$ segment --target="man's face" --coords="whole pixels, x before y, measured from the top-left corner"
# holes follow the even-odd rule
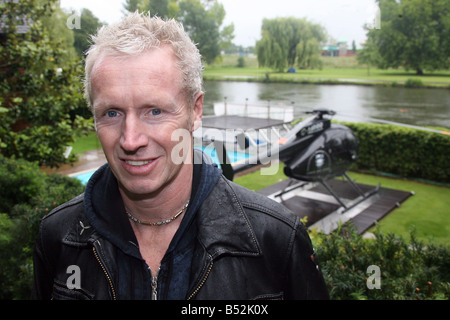
[[[203,93],[198,94],[193,108],[188,107],[181,85],[181,73],[176,66],[176,59],[168,47],[162,47],[137,56],[116,57],[106,56],[94,65],[92,73],[92,102],[98,135],[109,164],[119,183],[119,187],[129,195],[140,196],[157,193],[173,182],[183,178],[183,174],[188,173],[186,165],[182,163],[177,165],[171,159],[172,148],[180,142],[172,140],[172,131],[182,128],[192,132],[196,121],[201,120]]]

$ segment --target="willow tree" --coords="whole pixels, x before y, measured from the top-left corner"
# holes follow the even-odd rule
[[[256,45],[256,49],[259,65],[269,67],[281,72],[287,67],[312,68],[320,67],[320,58],[322,44],[326,41],[326,32],[323,26],[311,22],[304,18],[298,18],[289,17],[285,18],[264,19],[262,24],[261,33],[261,38]]]

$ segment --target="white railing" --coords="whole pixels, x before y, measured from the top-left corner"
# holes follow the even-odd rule
[[[247,117],[251,117],[269,119],[281,120],[285,122],[291,122],[294,118],[294,106],[282,105],[272,106],[269,101],[266,105],[250,105],[246,103],[244,104],[229,103],[225,100],[224,102],[214,103],[214,113],[216,116],[227,115],[237,115]]]

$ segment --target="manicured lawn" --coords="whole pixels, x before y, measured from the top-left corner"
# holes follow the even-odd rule
[[[379,228],[385,233],[393,233],[407,236],[413,227],[416,231],[416,235],[421,239],[441,244],[450,244],[450,187],[436,185],[415,181],[355,173],[351,172],[350,175],[353,179],[359,182],[371,185],[375,185],[379,182],[383,187],[407,191],[413,191],[415,195],[411,197],[402,204],[400,208],[395,209],[392,213],[379,222]]]
[[[408,198],[400,207],[396,209],[379,222],[378,228],[385,233],[394,233],[409,239],[410,231],[414,228],[416,232],[416,236],[423,241],[431,241],[435,243],[444,244],[450,243],[450,187],[441,186],[409,180],[353,172],[349,172],[350,177],[354,180],[359,183],[370,185],[376,185],[380,183],[382,187],[406,191],[414,191],[415,195]],[[255,191],[276,183],[286,178],[282,172],[282,164],[277,174],[272,176],[264,176],[257,172],[252,173],[245,176],[236,178],[235,182]]]
[[[395,85],[403,84],[409,79],[420,80],[423,85],[448,88],[450,85],[450,71],[442,71],[426,72],[421,76],[416,76],[415,72],[398,69],[379,70],[372,67],[368,69],[364,66],[358,64],[355,57],[346,57],[342,58],[330,57],[322,57],[323,65],[323,69],[305,70],[299,70],[295,73],[283,73],[275,72],[269,68],[259,68],[255,58],[245,57],[246,65],[242,68],[237,67],[237,56],[225,56],[220,64],[206,66],[204,74],[204,79],[219,80],[264,81],[267,74],[272,82],[336,82],[376,84]]]
[[[231,67],[227,68],[215,67],[211,67],[205,69],[204,78],[209,80],[248,81],[264,81],[267,73],[271,82],[296,82],[300,83],[305,82],[335,82],[356,83],[373,84],[396,85],[403,84],[410,79],[421,80],[424,86],[442,87],[447,88],[450,84],[450,73],[440,72],[422,76],[417,76],[412,72],[392,70],[371,70],[369,76],[366,69],[333,69],[311,70],[300,70],[295,73],[278,73],[266,68],[243,68]]]

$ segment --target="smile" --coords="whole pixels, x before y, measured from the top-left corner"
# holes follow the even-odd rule
[[[133,161],[131,160],[125,160],[126,163],[133,166],[143,166],[152,162],[152,160]]]
[[[125,169],[128,174],[135,175],[147,175],[151,173],[156,166],[158,162],[159,158],[154,158],[152,159],[142,160],[138,160],[122,159],[121,164],[122,162],[122,168]]]

